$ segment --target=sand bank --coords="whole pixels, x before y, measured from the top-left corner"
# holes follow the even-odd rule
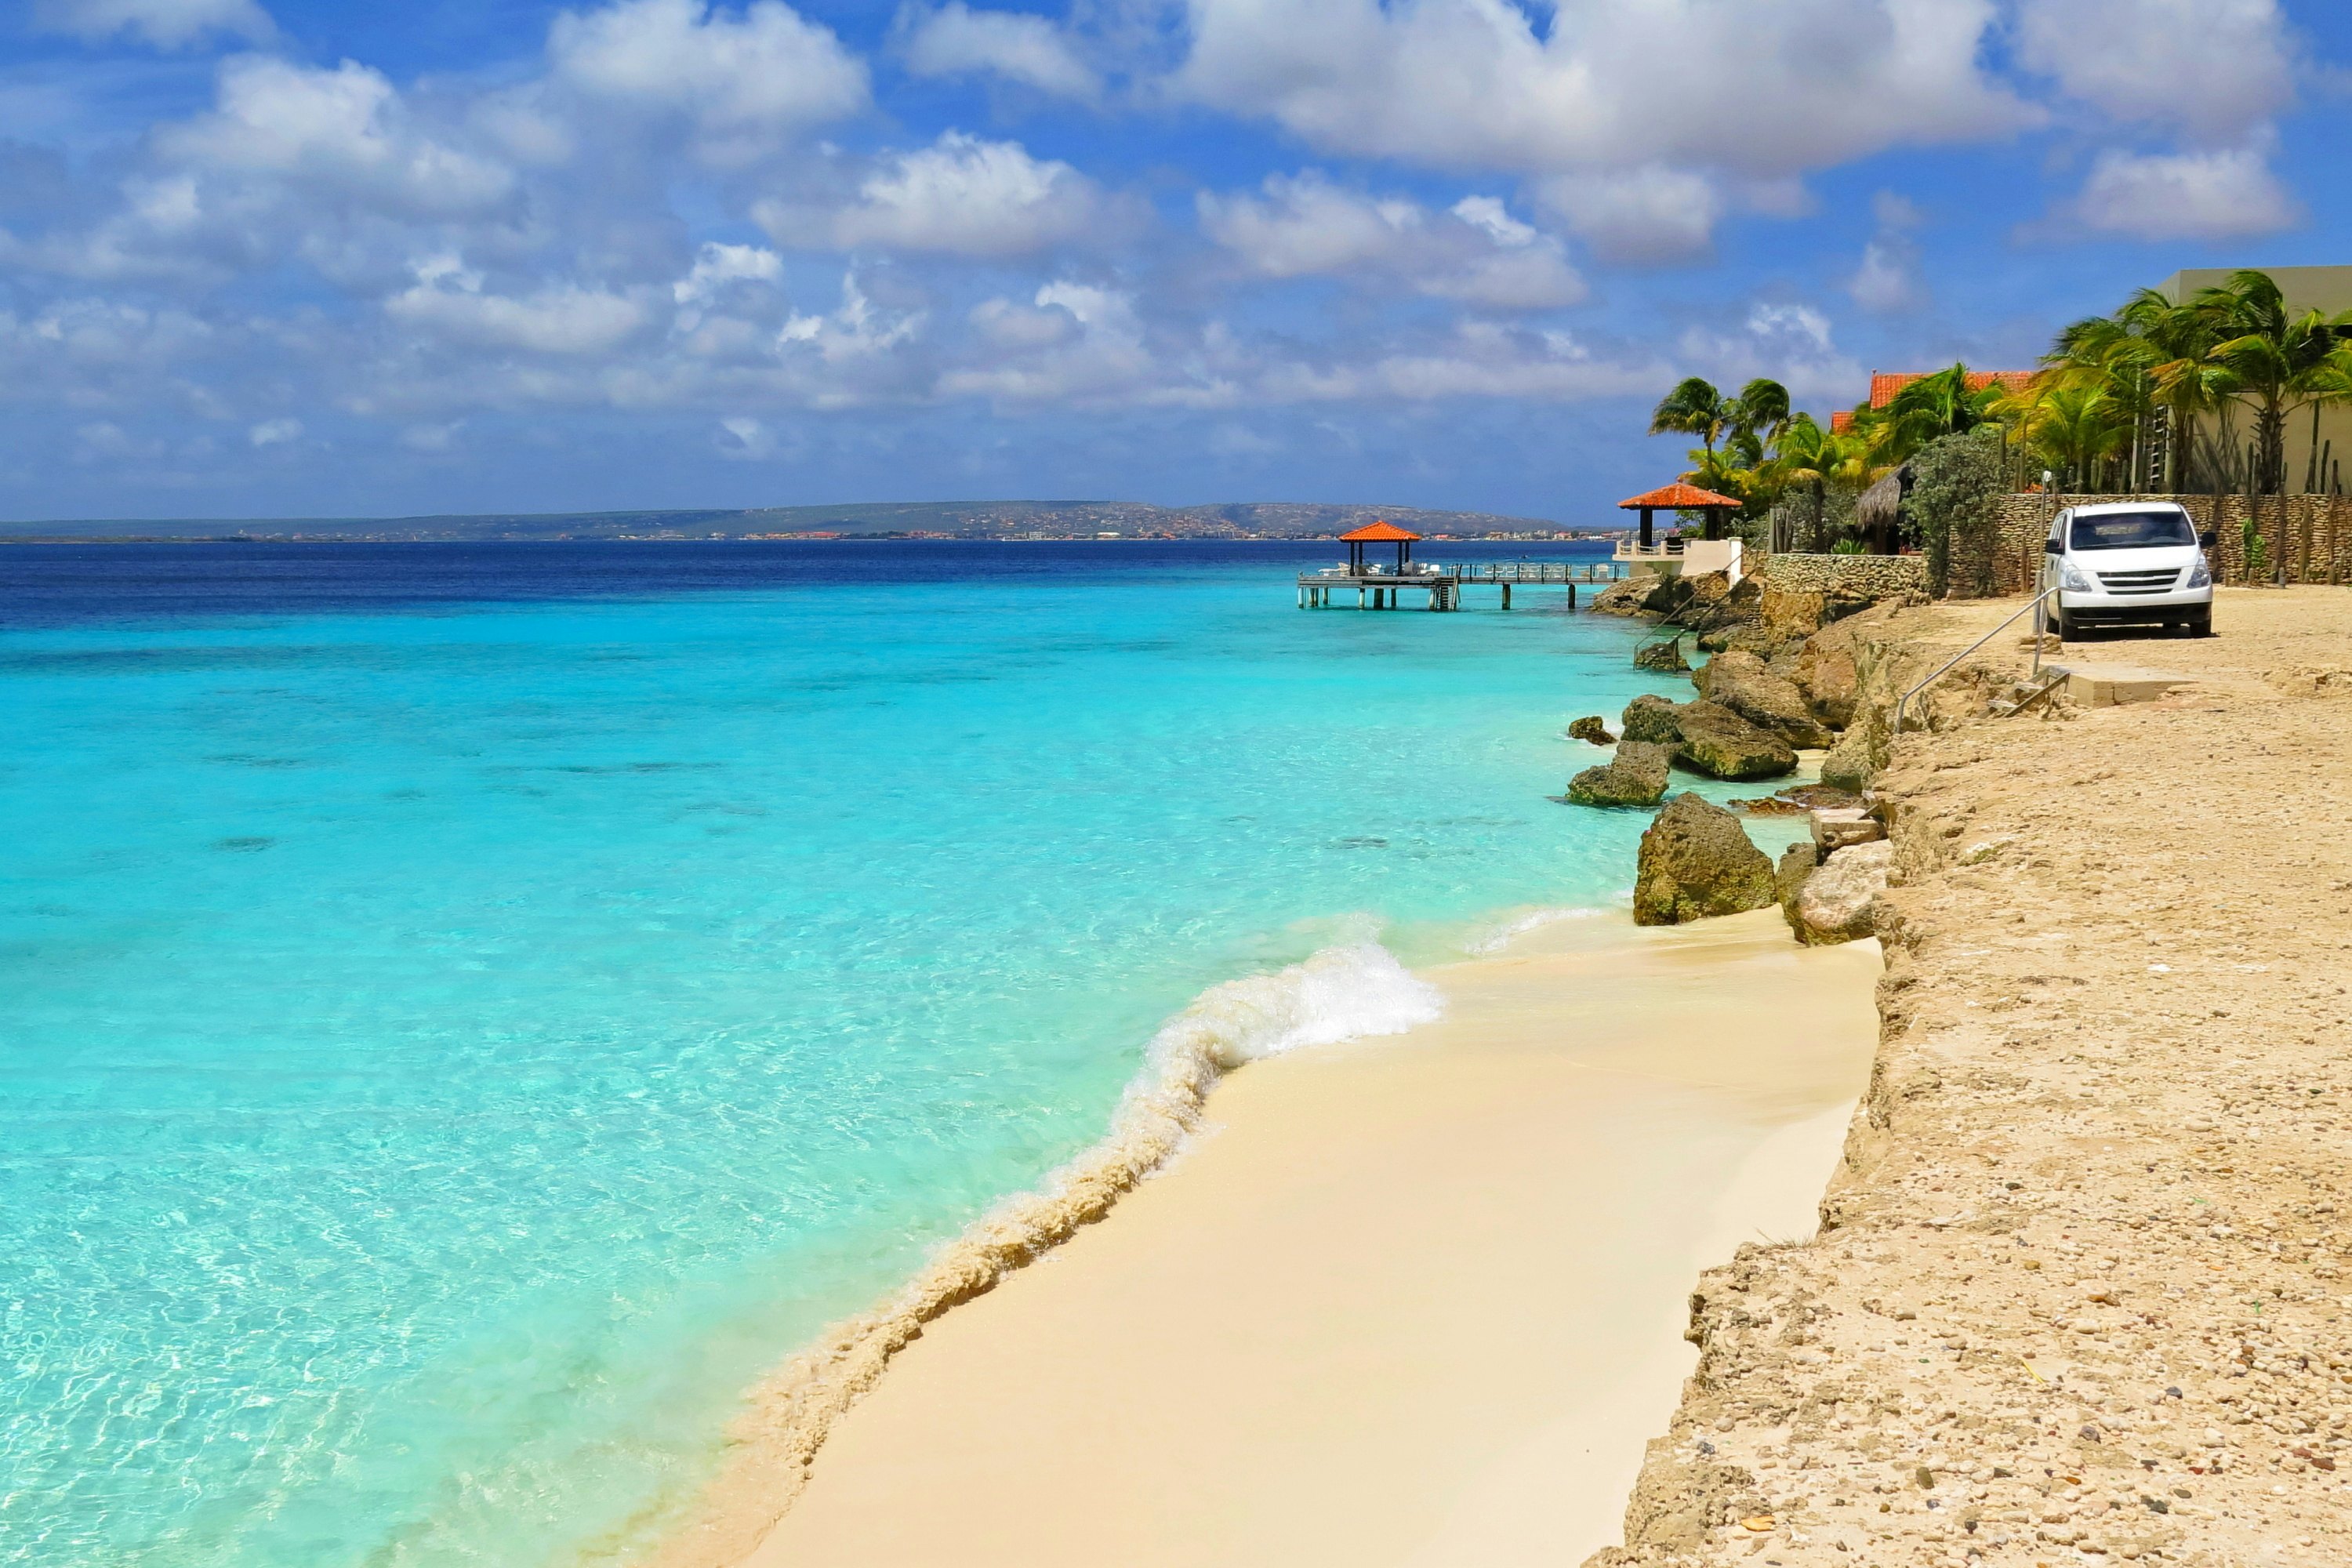
[[[1613,919],[1564,921],[1530,931],[1494,956],[1425,973],[1447,997],[1444,1018],[1398,1037],[1307,1049],[1257,1063],[1224,1080],[1208,1103],[1211,1128],[1165,1170],[1040,1261],[929,1324],[830,1434],[790,1512],[761,1538],[757,1488],[722,1500],[738,1515],[668,1561],[793,1565],[1396,1563],[1559,1563],[1613,1540],[1644,1439],[1665,1423],[1694,1353],[1681,1338],[1692,1278],[1744,1240],[1806,1236],[1874,1045],[1876,947],[1795,948],[1775,911],[1675,931],[1638,931]]]

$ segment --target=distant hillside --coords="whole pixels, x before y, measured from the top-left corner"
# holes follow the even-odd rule
[[[1284,502],[1233,503],[1168,509],[1132,501],[1018,501],[884,503],[725,510],[690,510],[578,513],[460,515],[377,519],[100,520],[0,522],[0,542],[179,539],[401,541],[699,540],[826,536],[1080,539],[1103,537],[1248,538],[1325,538],[1382,518],[1428,535],[1549,537],[1565,531],[1555,521],[1481,513],[1345,504]]]

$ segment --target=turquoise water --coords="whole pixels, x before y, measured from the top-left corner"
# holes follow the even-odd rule
[[[0,900],[0,1563],[174,1565],[540,1563],[625,1540],[706,1472],[740,1389],[812,1331],[908,1276],[925,1251],[1099,1135],[1156,1026],[1207,986],[1375,932],[1410,963],[1453,956],[1527,909],[1621,903],[1643,817],[1555,805],[1576,755],[1563,722],[1666,686],[1631,671],[1623,623],[1541,608],[1444,616],[1297,612],[1281,547],[732,547],[615,546],[530,556],[430,547],[10,552],[12,624],[0,630],[0,817],[10,824]]]

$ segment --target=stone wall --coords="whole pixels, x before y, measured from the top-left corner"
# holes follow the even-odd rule
[[[1925,594],[1926,560],[1916,555],[1891,556],[1855,554],[1777,552],[1765,559],[1763,574],[1769,587],[1784,594],[1811,594],[1874,600],[1906,594]]]
[[[2213,561],[2224,583],[2246,580],[2242,531],[2250,503],[2247,496],[2151,496],[2015,494],[2000,500],[1994,575],[2000,594],[2028,593],[2039,574],[2042,547],[2055,511],[2068,505],[2109,503],[2126,500],[2177,501],[2189,510],[2200,531],[2210,529],[2219,534]],[[2289,583],[2339,584],[2352,581],[2352,496],[2300,495],[2257,498],[2254,501],[2273,565],[2283,563]]]

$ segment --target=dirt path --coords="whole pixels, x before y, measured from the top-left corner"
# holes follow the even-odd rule
[[[1628,1514],[1628,1544],[1591,1563],[2048,1564],[2134,1561],[2278,1567],[2352,1563],[2352,592],[2323,588],[2223,594],[2214,639],[2101,642],[2066,654],[2197,677],[2160,702],[1985,722],[1902,741],[1886,776],[1901,884],[1886,896],[1880,1058],[1813,1242],[1754,1249],[1701,1280],[1692,1322],[1704,1356],[1671,1431],[1654,1444]],[[2012,605],[1906,612],[1895,635],[1957,648]],[[1989,657],[2021,668],[2028,652],[2005,633]]]

